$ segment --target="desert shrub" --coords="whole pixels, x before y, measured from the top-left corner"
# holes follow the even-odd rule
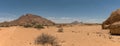
[[[2,25],[0,25],[0,27],[5,27]]]
[[[26,28],[31,27],[33,26],[29,24],[25,24],[24,27]]]
[[[63,28],[59,28],[57,32],[63,32]]]
[[[7,26],[3,26],[6,27],[11,27],[9,25],[5,25]]]
[[[39,24],[40,25],[35,25],[34,28],[41,29],[45,28],[43,26]]]
[[[62,27],[62,25],[58,25],[55,27],[60,28]]]
[[[0,27],[3,27],[3,25],[0,25]]]
[[[58,43],[56,37],[52,36],[51,35],[42,33],[42,35],[38,36],[36,40],[35,39],[35,44],[40,44],[44,46],[47,44],[50,44],[52,46],[58,46]]]
[[[0,25],[0,27],[11,27],[8,25]]]

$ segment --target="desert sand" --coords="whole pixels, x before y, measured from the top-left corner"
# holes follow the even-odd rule
[[[69,26],[65,26],[63,27],[64,31],[63,29],[64,32],[57,32],[58,30],[58,28],[54,26],[50,26],[49,28],[46,27],[45,29],[41,29],[40,31],[40,29],[30,28],[26,28],[18,26],[8,27],[0,27],[0,46],[42,46],[40,45],[35,45],[34,42],[37,36],[38,36],[43,33],[49,34],[54,36],[57,37],[58,41],[61,46],[116,46],[120,45],[120,36],[115,35],[111,35],[109,34],[109,30],[102,30],[101,25],[73,25],[75,26],[71,26],[67,27]]]

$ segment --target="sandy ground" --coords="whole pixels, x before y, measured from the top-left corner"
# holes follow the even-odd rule
[[[75,25],[77,26],[67,27],[62,27],[64,28],[64,32],[63,33],[57,32],[58,28],[53,26],[51,26],[51,27],[40,30],[32,28],[25,28],[16,26],[14,27],[1,27],[0,30],[0,46],[41,46],[39,45],[35,45],[34,43],[34,39],[35,41],[36,37],[43,33],[51,34],[52,35],[58,38],[58,42],[59,42],[61,46],[116,46],[120,45],[120,36],[111,35],[109,34],[109,30],[103,30],[101,29],[101,25],[88,25],[90,26],[86,25]]]

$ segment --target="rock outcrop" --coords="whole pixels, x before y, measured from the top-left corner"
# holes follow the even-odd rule
[[[120,21],[118,22],[116,22],[110,25],[109,30],[110,28],[110,34],[120,34]]]
[[[108,29],[110,25],[114,23],[115,22],[116,22],[120,21],[120,9],[115,10],[117,11],[112,12],[111,16],[105,21],[103,22],[102,27],[104,29]]]

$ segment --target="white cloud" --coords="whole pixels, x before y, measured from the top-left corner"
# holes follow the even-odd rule
[[[83,22],[90,23],[101,23],[102,22],[101,19],[89,19]]]
[[[16,15],[11,14],[7,13],[0,13],[0,22],[9,21],[16,19]]]
[[[69,17],[47,17],[47,19],[49,19],[57,23],[70,23],[74,21],[81,21],[80,18],[71,17],[73,18]]]
[[[73,18],[67,17],[62,17],[59,19],[68,20]]]
[[[15,20],[12,18],[0,18],[0,22],[9,21]]]
[[[100,18],[102,19],[91,18],[83,17],[79,18],[81,17],[46,17],[49,19],[57,23],[70,23],[74,21],[77,21],[87,23],[103,23],[101,22],[105,19]]]
[[[85,23],[101,23],[105,20],[102,18],[85,18],[81,20]]]

